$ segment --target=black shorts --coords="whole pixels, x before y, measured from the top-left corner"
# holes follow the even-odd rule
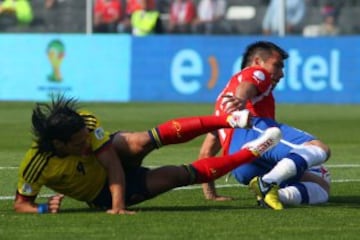
[[[126,191],[125,195],[125,199],[126,207],[143,201],[150,198],[150,195],[147,189],[146,184],[146,174],[150,169],[143,167],[137,167],[139,168],[128,169],[125,171]],[[100,208],[105,209],[110,209],[112,206],[112,199],[110,191],[108,182],[107,181],[99,194],[93,201],[88,203],[92,207]]]

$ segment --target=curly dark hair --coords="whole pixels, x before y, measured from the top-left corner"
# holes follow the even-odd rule
[[[77,111],[78,109],[78,103],[76,99],[72,98],[65,98],[62,94],[61,96],[53,97],[51,103],[37,103],[32,113],[32,129],[36,144],[36,148],[38,148],[40,152],[54,152],[53,140],[56,139],[65,143],[69,141],[72,135],[82,129],[86,126],[84,120]]]
[[[241,66],[241,69],[243,69],[251,64],[252,60],[253,60],[254,56],[258,55],[264,60],[271,56],[274,51],[279,53],[283,59],[287,59],[288,57],[288,53],[284,50],[275,44],[271,42],[267,41],[259,41],[252,44],[247,47],[244,54],[243,53],[243,58]]]

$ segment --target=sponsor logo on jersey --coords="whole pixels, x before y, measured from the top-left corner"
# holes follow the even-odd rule
[[[99,140],[102,140],[103,139],[105,135],[104,131],[102,127],[98,127],[100,128],[96,128],[94,131],[94,133],[95,137]]]
[[[240,74],[237,78],[238,82],[241,82],[242,80],[242,75]]]
[[[27,194],[25,195],[31,194],[33,190],[32,189],[31,185],[27,183],[24,183],[22,187],[21,188],[21,193],[23,194]]]
[[[255,80],[260,81],[264,81],[265,79],[265,75],[262,71],[258,70],[257,70],[253,72],[253,78],[254,76]]]

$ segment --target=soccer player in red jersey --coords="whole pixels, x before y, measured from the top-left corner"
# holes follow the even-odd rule
[[[320,178],[315,184],[314,175],[308,176],[310,167],[321,165],[330,157],[330,150],[328,146],[310,134],[285,124],[280,123],[275,120],[275,100],[272,92],[283,75],[284,60],[288,58],[288,54],[273,42],[260,41],[249,45],[244,54],[241,70],[232,77],[218,97],[215,106],[215,115],[229,114],[233,111],[247,109],[252,117],[252,129],[221,129],[216,132],[207,134],[200,151],[200,157],[214,156],[222,147],[225,155],[231,154],[240,149],[247,142],[255,138],[269,127],[277,127],[281,129],[283,137],[278,145],[255,161],[236,168],[232,173],[240,183],[248,185],[256,195],[259,202],[264,206],[274,209],[283,209],[283,202],[289,203],[288,199],[290,195],[293,203],[316,203],[328,201],[329,185]],[[224,200],[228,198],[216,195],[214,183],[202,185],[207,199]],[[283,186],[292,184],[296,187],[289,192],[284,193],[285,197],[278,193],[279,185]]]
[[[109,214],[135,214],[127,207],[151,198],[177,187],[211,181],[222,176],[238,166],[252,161],[277,144],[281,136],[279,128],[272,128],[268,130],[261,136],[233,154],[221,157],[211,157],[197,160],[189,164],[178,166],[165,166],[153,169],[149,169],[141,166],[145,156],[161,146],[186,142],[202,134],[221,128],[246,127],[248,122],[248,115],[238,111],[230,114],[218,116],[200,116],[174,119],[163,123],[148,131],[136,132],[119,131],[111,134],[103,129],[97,117],[88,111],[78,109],[76,100],[60,96],[49,104],[37,104],[33,111],[32,118],[32,124],[35,142],[27,152],[19,168],[19,177],[14,205],[15,211],[23,213],[58,213],[64,195],[87,203],[91,206],[106,209]],[[46,203],[35,203],[36,198],[44,185],[59,194],[50,197]]]

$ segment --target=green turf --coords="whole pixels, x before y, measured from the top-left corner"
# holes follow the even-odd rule
[[[357,239],[360,232],[360,164],[359,160],[360,150],[360,143],[358,123],[360,118],[360,107],[355,105],[279,105],[277,114],[278,119],[315,134],[332,147],[332,157],[328,164],[333,181],[331,198],[328,204],[313,206],[292,207],[282,211],[274,211],[257,208],[253,197],[245,187],[238,186],[232,178],[227,184],[223,178],[217,181],[218,185],[231,185],[219,189],[219,193],[236,197],[234,202],[212,202],[204,200],[200,189],[178,189],[133,207],[138,213],[133,216],[112,216],[103,212],[91,211],[82,203],[69,199],[64,200],[62,213],[53,215],[17,214],[12,211],[12,199],[3,200],[14,195],[16,187],[17,167],[31,140],[30,127],[31,103],[14,103],[0,102],[0,127],[1,131],[0,146],[0,203],[0,239],[150,239],[322,239]],[[213,107],[209,104],[143,103],[117,104],[83,103],[88,108],[99,116],[105,128],[112,131],[120,129],[135,130],[144,130],[170,118],[211,113]],[[187,163],[196,159],[202,138],[200,137],[189,143],[163,148],[151,154],[145,161],[145,165],[154,166],[171,163],[174,164]],[[44,198],[39,198],[39,202],[45,202]],[[44,189],[43,194],[51,192]]]

